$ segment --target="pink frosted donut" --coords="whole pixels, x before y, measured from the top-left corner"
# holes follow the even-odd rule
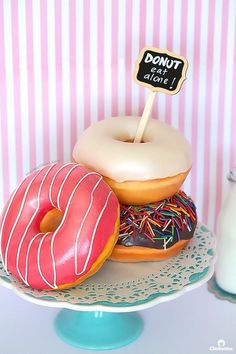
[[[18,279],[23,281],[28,286],[38,289],[58,289],[67,288],[78,284],[85,279],[95,273],[109,256],[117,240],[119,225],[119,204],[115,195],[104,181],[100,175],[74,163],[63,164],[55,163],[32,173],[22,182],[12,195],[5,207],[0,222],[0,245],[2,259],[5,269]],[[42,232],[42,220],[54,210],[62,215],[59,223],[54,231]]]

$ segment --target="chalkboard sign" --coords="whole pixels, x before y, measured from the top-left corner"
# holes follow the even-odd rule
[[[175,55],[167,50],[163,50],[155,48],[149,47],[145,47],[141,52],[135,66],[134,78],[137,83],[144,86],[149,87],[151,90],[156,92],[159,91],[169,94],[175,94],[179,91],[182,84],[186,77],[186,72],[188,65],[187,61],[184,57]]]

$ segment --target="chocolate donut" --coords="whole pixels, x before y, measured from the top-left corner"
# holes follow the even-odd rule
[[[163,260],[173,256],[185,246],[193,236],[197,223],[197,219],[196,208],[191,198],[186,195],[183,191],[180,191],[168,199],[156,203],[139,206],[133,206],[121,205],[120,230],[118,241],[111,255],[110,259],[117,261],[130,262]]]

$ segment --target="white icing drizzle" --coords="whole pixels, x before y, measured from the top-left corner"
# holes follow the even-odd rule
[[[81,231],[84,225],[84,223],[91,209],[93,202],[93,196],[95,191],[100,183],[102,179],[102,177],[100,177],[100,178],[96,184],[95,185],[91,193],[90,199],[90,203],[88,208],[86,212],[80,225],[80,227],[77,234],[76,238],[75,247],[75,274],[77,274],[77,268],[78,264],[77,262],[78,244],[78,239],[79,241]]]
[[[97,173],[91,172],[89,173],[88,173],[80,179],[80,180],[76,185],[69,198],[68,204],[67,204],[65,212],[62,220],[60,225],[56,231],[55,231],[51,240],[51,245],[50,250],[51,248],[51,253],[53,265],[53,279],[54,277],[53,284],[51,285],[49,285],[53,288],[57,288],[56,279],[56,267],[54,255],[53,246],[55,238],[63,225],[65,221],[69,207],[70,207],[71,201],[76,191],[79,186],[88,176],[93,175],[97,175]]]
[[[40,253],[42,245],[42,244],[44,240],[48,235],[51,232],[49,232],[45,234],[42,238],[39,245],[38,250],[37,257],[37,261],[39,272],[41,277],[48,286],[54,289],[58,288],[57,287],[57,286],[55,287],[51,285],[43,275],[42,272],[40,264]]]
[[[31,239],[31,240],[28,247],[26,255],[26,259],[25,272],[24,280],[27,286],[28,285],[29,287],[28,280],[28,260],[31,247],[33,243],[36,238],[44,235],[44,233],[40,233],[42,232],[38,233]]]
[[[28,185],[25,191],[24,195],[22,199],[21,206],[15,221],[9,236],[7,244],[5,253],[5,257],[3,260],[4,267],[7,271],[8,269],[8,253],[9,247],[13,233],[14,233],[16,226],[20,218],[25,202],[29,190],[35,180],[41,172],[44,169],[41,169],[32,179]],[[17,190],[18,191],[20,187],[18,187]],[[5,218],[4,223],[6,219],[7,218]],[[8,210],[9,212],[9,209]]]
[[[32,239],[29,244],[26,257],[26,271],[24,280],[22,277],[22,279],[28,286],[28,279],[27,281],[28,273],[28,259],[31,246],[33,242],[38,236],[43,235],[44,235],[41,240],[39,245],[38,254],[38,260],[37,258],[38,263],[38,267],[40,275],[47,285],[53,289],[57,288],[55,287],[49,283],[43,275],[41,271],[40,263],[39,262],[41,246],[45,238],[49,233],[43,234],[45,233],[37,233]],[[62,170],[71,165],[73,165],[73,166],[66,175],[62,183],[63,187],[65,185],[64,184],[69,175],[72,171],[73,170],[78,167],[78,164],[69,163],[67,164],[62,166],[55,174],[52,179],[49,190],[49,196],[50,202],[56,209],[58,205],[54,205],[52,201],[51,194],[54,182],[56,177]],[[32,218],[34,218],[40,207],[40,192],[39,190],[38,197],[38,206]],[[44,178],[44,182],[48,174],[48,171]],[[42,185],[39,186],[42,188]],[[20,276],[22,275],[19,272]],[[29,223],[28,226],[26,227],[29,227]]]
[[[57,207],[60,211],[61,210],[60,203],[60,201],[61,193],[65,183],[67,180],[69,176],[73,171],[75,169],[79,167],[75,164],[71,169],[72,170],[69,170],[64,179],[62,183],[58,192],[57,199]]]
[[[74,165],[74,163],[68,163],[64,165],[59,169],[58,170],[53,177],[49,188],[49,197],[51,205],[55,208],[57,208],[56,204],[55,206],[52,200],[52,191],[53,185],[55,181],[55,180],[59,173],[69,165]],[[74,166],[73,168],[77,167],[78,166]]]
[[[30,219],[24,232],[22,236],[18,247],[16,261],[16,265],[17,271],[23,282],[26,280],[24,278],[20,271],[19,266],[19,261],[21,249],[21,247],[23,243],[28,231],[38,212],[40,208],[40,197],[43,186],[48,175],[49,174],[56,164],[55,162],[54,164],[49,167],[44,176],[40,184],[37,197],[37,207]]]
[[[5,223],[6,218],[7,216],[12,203],[18,190],[22,185],[24,182],[24,181],[18,186],[20,187],[16,188],[11,197],[6,211],[1,225],[0,232],[0,254],[3,265],[7,273],[9,274],[6,266],[5,263],[2,251],[2,234]]]
[[[77,273],[76,274],[76,275],[80,275],[81,274],[86,270],[87,266],[88,263],[91,255],[93,244],[96,232],[101,218],[107,206],[108,202],[109,199],[112,192],[111,190],[108,195],[105,203],[96,222],[93,232],[91,240],[88,254],[86,260],[84,264],[84,266],[81,272]]]
[[[5,263],[2,251],[2,237],[3,229],[5,225],[5,223],[9,210],[16,195],[19,189],[21,188],[25,181],[25,178],[20,184],[14,191],[11,196],[9,201],[8,204],[6,211],[4,215],[3,222],[2,220],[0,231],[0,256],[2,260],[2,262],[7,273],[8,273],[7,266],[6,268]],[[44,167],[43,167],[39,169],[38,172],[39,173]]]

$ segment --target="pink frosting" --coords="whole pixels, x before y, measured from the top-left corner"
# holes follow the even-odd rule
[[[74,163],[64,164],[56,163],[34,172],[23,181],[12,195],[3,212],[0,225],[1,250],[4,267],[17,278],[33,288],[42,289],[54,289],[63,284],[73,283],[88,272],[103,250],[109,238],[114,232],[115,225],[118,215],[118,201],[115,195],[102,179],[100,175]],[[64,217],[55,232],[40,233],[39,226],[43,216],[54,207],[64,212]]]

